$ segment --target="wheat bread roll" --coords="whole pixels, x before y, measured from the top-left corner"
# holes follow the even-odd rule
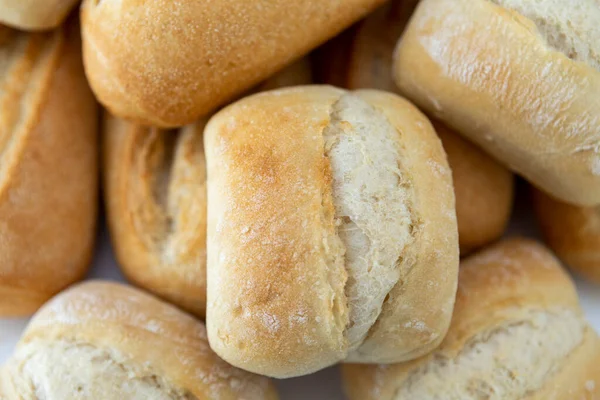
[[[600,131],[600,4],[595,0],[575,0],[568,2],[557,0],[422,0],[396,50],[394,66],[395,79],[403,94],[477,144],[506,165],[546,192],[565,202],[581,205],[600,205],[600,157],[598,143]]]
[[[536,189],[533,195],[535,211],[542,235],[550,248],[575,272],[581,276],[595,283],[600,285],[600,209],[596,207],[581,207],[568,204],[555,199]]]
[[[514,194],[514,177],[511,172],[480,149],[440,122],[431,120],[443,144],[453,176],[455,191],[460,250],[462,256],[502,237],[510,218]],[[417,0],[396,0],[388,3],[354,26],[352,30],[333,40],[323,47],[317,57],[317,69],[320,77],[325,83],[335,84],[351,89],[372,88],[394,92],[399,92],[393,80],[392,66],[394,48],[418,2]]]
[[[351,92],[328,86],[306,86],[263,93],[246,98],[215,114],[204,131],[208,178],[208,206],[207,267],[208,275],[207,328],[212,349],[232,365],[276,378],[307,374],[345,359],[361,362],[393,362],[418,357],[437,346],[446,332],[454,303],[458,262],[458,243],[451,174],[441,144],[427,118],[410,103],[393,94],[368,90]]]
[[[45,305],[33,318],[11,357],[0,373],[0,377],[5,400],[69,399],[210,400],[214,399],[233,400],[276,400],[278,396],[269,380],[232,367],[220,359],[210,349],[203,324],[175,307],[139,290],[121,284],[97,281],[81,283],[60,294]]]
[[[104,193],[112,244],[121,268],[129,280],[203,319],[206,309],[206,165],[202,135],[208,119],[203,119],[176,130],[168,130],[135,124],[106,113],[104,121],[103,148],[103,161]],[[254,88],[255,92],[280,87],[310,83],[312,79],[310,63],[302,58]]]
[[[68,14],[79,2],[78,0],[0,0],[0,24],[4,24],[18,29],[27,30],[45,30],[58,27],[66,18]]]
[[[98,179],[96,103],[85,79],[82,66],[78,28],[74,23],[52,33],[23,33],[0,25],[0,239],[0,317],[29,315],[60,290],[83,277],[91,261],[97,214],[97,189]]]
[[[435,400],[439,399],[456,400],[486,399],[493,400],[592,400],[600,397],[600,342],[597,335],[584,319],[574,284],[551,253],[541,245],[530,240],[516,238],[503,241],[464,260],[461,265],[457,298],[450,330],[439,348],[422,358],[406,363],[391,365],[343,365],[342,372],[346,394],[350,400]]]
[[[81,14],[84,43],[84,54],[87,76],[97,97],[114,115],[146,125],[165,127],[182,126],[208,114],[248,90],[288,64],[304,55],[372,10],[385,0],[301,0],[293,2],[282,0],[257,0],[253,1],[225,0],[206,2],[168,2],[121,0],[83,1]]]

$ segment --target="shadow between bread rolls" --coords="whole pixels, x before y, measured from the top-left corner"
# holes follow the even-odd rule
[[[217,357],[208,345],[204,325],[175,307],[139,290],[121,284],[93,281],[74,286],[51,300],[34,316],[12,355],[0,371],[0,398],[7,400],[65,399],[115,399],[148,400],[152,399],[197,400],[221,399],[226,400],[275,400],[279,397],[269,379],[234,368]]]
[[[23,33],[0,25],[0,226],[0,317],[30,315],[49,298],[67,286],[83,277],[91,261],[97,214],[98,157],[97,134],[97,106],[84,76],[80,50],[79,27],[75,24],[68,25],[51,33]]]
[[[104,119],[103,140],[103,170],[105,202],[112,243],[120,267],[129,280],[192,313],[204,318],[206,307],[206,166],[202,136],[208,118],[175,130],[169,130],[143,126],[112,116],[107,112]],[[280,71],[256,87],[251,92],[257,92],[280,87],[310,83],[312,79],[310,64],[304,57]]]
[[[574,271],[586,279],[600,285],[600,207],[580,207],[561,202],[534,188],[534,207],[542,234],[546,242],[561,259]]]
[[[251,88],[333,36],[369,12],[385,0],[295,0],[256,0],[182,1],[84,0],[81,9],[84,58],[88,78],[97,98],[112,114],[146,125],[169,127],[185,125],[207,115]]]
[[[481,251],[461,263],[457,299],[451,326],[446,337],[439,348],[422,358],[406,363],[391,365],[342,365],[344,390],[350,400],[430,400],[439,399],[458,400],[471,399],[514,400],[523,399],[590,400],[597,399],[600,394],[600,342],[597,335],[584,319],[574,284],[551,253],[537,242],[524,239],[510,239]]]
[[[402,93],[428,112],[451,126],[538,187],[564,202],[587,206],[600,205],[600,23],[600,4],[593,0],[572,0],[568,2],[557,0],[533,1],[519,0],[421,0],[395,52],[394,71],[395,79]]]
[[[498,239],[504,232],[508,223],[512,209],[514,189],[514,177],[511,172],[480,149],[437,120],[432,120],[435,129],[443,144],[453,176],[456,200],[456,208],[461,256]],[[418,2],[417,0],[394,0],[386,4],[344,33],[326,44],[317,51],[315,59],[317,79],[325,83],[334,84],[351,89],[371,88],[394,92],[399,92],[393,80],[392,68],[394,48]]]
[[[359,362],[395,362],[419,357],[436,347],[446,334],[454,302],[458,263],[458,243],[452,177],[441,144],[427,118],[406,100],[390,93],[368,90],[351,92],[328,86],[306,86],[267,92],[245,98],[225,108],[211,118],[205,130],[208,188],[207,276],[208,280],[207,329],[212,349],[231,364],[250,371],[279,378],[307,374],[343,360]]]

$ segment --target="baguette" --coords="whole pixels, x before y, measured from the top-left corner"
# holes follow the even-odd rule
[[[104,399],[152,400],[206,400],[211,399],[234,400],[274,400],[278,398],[273,385],[267,378],[256,376],[232,367],[217,357],[209,348],[204,325],[176,308],[134,288],[114,283],[95,281],[77,285],[54,298],[35,315],[6,365],[0,371],[0,397],[6,400],[71,399],[93,400]]]
[[[393,365],[343,365],[342,372],[345,390],[350,400],[435,400],[439,399],[454,400],[478,399],[501,400],[575,400],[594,400],[600,396],[600,342],[597,335],[584,319],[574,284],[549,251],[534,241],[522,239],[510,239],[493,246],[467,259],[461,264],[457,300],[451,327],[443,343],[433,353],[412,362]]]
[[[385,0],[300,0],[291,2],[284,0],[265,0],[243,1],[239,0],[197,1],[181,1],[84,0],[81,11],[85,66],[88,78],[96,95],[112,114],[145,125],[170,127],[186,125],[214,111],[220,106],[232,100],[336,34],[383,2]]]
[[[422,0],[395,52],[394,72],[396,81],[402,93],[424,109],[464,135],[539,188],[564,202],[588,206],[600,204],[600,95],[600,4],[595,0],[573,0],[567,3],[560,0]]]
[[[456,200],[456,207],[461,257],[500,238],[506,229],[511,214],[514,192],[514,177],[512,173],[476,146],[464,139],[454,131],[438,121],[432,120],[435,129],[443,144],[453,176]],[[373,88],[393,92],[399,92],[393,80],[392,66],[394,48],[418,2],[414,0],[394,0],[383,6],[364,20],[356,24],[353,29],[324,46],[317,56],[317,70],[321,79],[326,83],[339,85],[350,89]]]
[[[205,131],[208,184],[208,210],[207,263],[208,279],[207,326],[211,347],[229,363],[250,371],[274,377],[287,377],[307,374],[347,358],[359,362],[393,362],[417,357],[433,349],[442,340],[449,323],[455,294],[458,259],[458,243],[451,174],[441,144],[428,120],[412,105],[396,95],[375,91],[350,92],[326,86],[305,86],[256,94],[229,106],[212,117]]]
[[[97,106],[85,79],[82,66],[78,28],[74,23],[52,33],[23,33],[0,25],[0,223],[0,317],[30,315],[48,299],[61,290],[84,276],[91,261],[96,229],[98,185]]]

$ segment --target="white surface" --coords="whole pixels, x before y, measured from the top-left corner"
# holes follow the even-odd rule
[[[337,367],[333,367],[313,375],[292,379],[277,381],[282,400],[340,400],[344,399],[340,387],[340,379]],[[98,249],[92,270],[89,275],[90,279],[98,278],[123,281],[123,278],[115,262],[108,240],[107,234],[103,231],[100,235]],[[22,331],[26,327],[27,320],[23,319],[18,320],[12,319],[4,320],[0,319],[0,364],[9,356]],[[600,332],[600,288],[584,282],[577,280],[581,301],[588,317],[595,329]],[[512,234],[535,237],[539,236],[529,210],[525,205],[527,199],[521,198],[517,203],[522,205],[515,213],[509,230]]]

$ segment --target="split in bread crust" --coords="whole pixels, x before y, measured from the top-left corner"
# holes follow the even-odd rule
[[[214,116],[205,130],[208,171],[208,329],[212,348],[229,362],[248,370],[279,377],[306,374],[346,358],[362,362],[386,362],[417,357],[437,345],[442,340],[452,311],[458,254],[451,176],[440,143],[427,119],[411,105],[395,95],[374,91],[349,92],[329,87],[308,86],[257,94],[235,103]]]

